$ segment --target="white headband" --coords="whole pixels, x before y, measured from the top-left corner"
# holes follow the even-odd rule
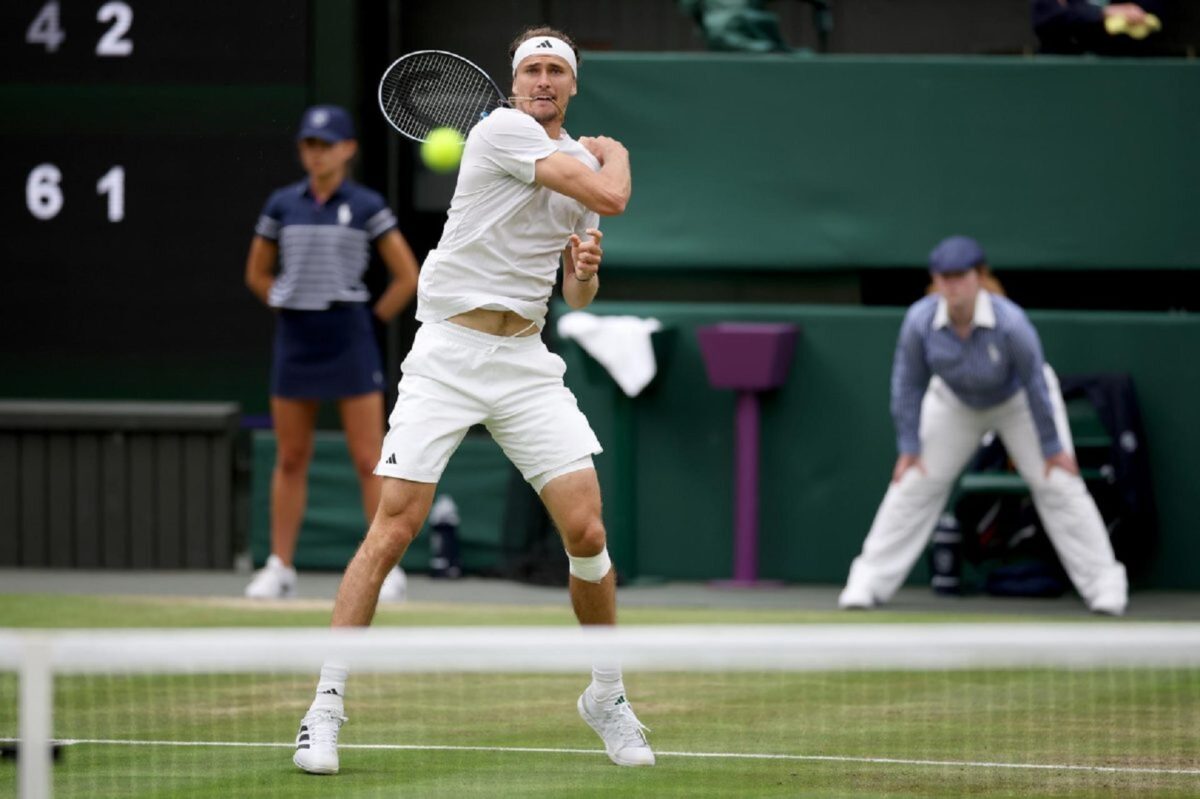
[[[567,62],[576,76],[578,72],[577,60],[573,49],[562,40],[554,37],[534,37],[523,42],[515,52],[512,63],[513,74],[516,74],[518,66],[524,59],[534,55],[552,55],[560,57]]]

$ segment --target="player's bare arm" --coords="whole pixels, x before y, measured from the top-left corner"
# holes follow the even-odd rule
[[[415,293],[419,276],[417,261],[406,240],[398,230],[393,229],[381,237],[377,243],[377,249],[391,276],[391,282],[374,306],[373,313],[382,321],[388,321],[397,315],[408,303]]]
[[[568,245],[563,251],[563,291],[564,299],[573,309],[580,309],[590,304],[597,294],[599,286],[598,270],[602,259],[601,241],[603,234],[597,229],[587,229],[587,234],[591,237],[586,241],[576,234],[571,234]]]
[[[631,194],[631,178],[628,152],[618,141],[607,137],[584,137],[579,140],[601,163],[601,169],[597,172],[575,158],[563,153],[555,153],[538,161],[535,166],[535,179],[538,184],[575,199],[602,216],[613,216],[623,214]]]
[[[245,282],[247,286],[264,304],[268,304],[268,296],[274,281],[274,269],[278,253],[278,244],[261,236],[255,236],[252,241],[245,268]]]

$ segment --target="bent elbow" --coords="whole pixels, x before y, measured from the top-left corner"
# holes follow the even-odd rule
[[[628,197],[614,194],[615,195],[609,195],[601,199],[593,210],[602,216],[617,216],[623,214],[626,209],[628,201]]]

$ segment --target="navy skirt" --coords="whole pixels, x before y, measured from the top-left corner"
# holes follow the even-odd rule
[[[283,398],[328,400],[382,391],[384,380],[381,359],[375,338],[370,311],[364,303],[334,305],[325,311],[278,310],[270,394]]]

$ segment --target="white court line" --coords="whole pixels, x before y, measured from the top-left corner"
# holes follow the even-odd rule
[[[1095,765],[1016,763],[976,761],[928,760],[898,758],[754,753],[727,753],[656,751],[657,756],[693,758],[835,762],[900,765],[1016,769],[1108,773],[1200,776],[1200,769],[1101,766]],[[562,748],[379,744],[339,744],[340,750],[447,751],[555,754],[599,754],[603,750]],[[292,748],[294,743],[260,742],[176,741],[106,739],[55,739],[54,743],[62,745],[112,745],[190,747]],[[0,737],[0,743],[18,743],[20,739]]]

